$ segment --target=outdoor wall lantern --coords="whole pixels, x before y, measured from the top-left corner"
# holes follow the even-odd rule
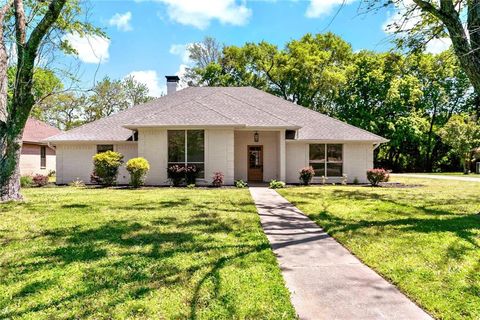
[[[259,142],[259,134],[260,133],[256,132],[254,134],[254,142]]]

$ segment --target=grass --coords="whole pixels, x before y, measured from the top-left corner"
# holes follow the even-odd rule
[[[411,174],[426,175],[438,175],[455,176],[474,177],[480,177],[480,175],[477,174],[473,172],[467,175],[466,175],[462,172],[437,172],[433,173],[413,173]]]
[[[259,219],[247,190],[225,189],[221,190],[153,189],[134,190],[106,189],[79,189],[64,187],[60,188],[36,188],[23,190],[28,200],[24,203],[11,203],[0,205],[0,318],[25,319],[251,319],[293,319],[295,314],[277,264],[268,242],[260,227]]]
[[[435,317],[441,319],[480,319],[480,183],[395,177],[393,181],[424,185],[416,188],[378,188],[354,186],[335,186],[288,188],[278,191],[312,218],[329,233],[367,264],[384,276]]]

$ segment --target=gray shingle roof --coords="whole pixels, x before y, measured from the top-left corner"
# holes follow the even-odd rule
[[[379,136],[322,114],[303,107],[251,87],[191,87],[157,99],[145,104],[138,105],[109,117],[101,119],[47,139],[52,142],[59,141],[124,141],[132,137],[132,128],[155,126],[226,126],[238,127],[299,129],[298,139],[305,140],[329,140],[352,141],[385,142],[387,140]]]

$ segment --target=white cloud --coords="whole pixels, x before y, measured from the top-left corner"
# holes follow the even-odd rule
[[[117,13],[111,17],[109,21],[109,25],[114,26],[116,26],[118,30],[125,31],[129,31],[133,30],[133,29],[130,23],[132,17],[132,13],[129,11],[123,14]]]
[[[64,40],[67,40],[70,45],[77,51],[79,59],[86,63],[103,63],[108,61],[109,57],[109,52],[110,40],[99,36],[87,36],[81,37],[78,33],[74,33],[65,35]]]
[[[410,16],[408,20],[404,20],[404,16],[407,11],[411,10],[411,8],[414,4],[413,0],[405,0],[395,4],[395,11],[389,13],[386,20],[382,26],[383,31],[388,34],[392,34],[396,32],[404,30],[408,30],[414,27],[420,20],[420,12],[413,12]]]
[[[211,20],[217,20],[223,24],[240,25],[245,25],[248,21],[251,15],[251,9],[247,8],[244,4],[237,3],[237,0],[211,0],[207,1],[191,0],[156,0],[167,5],[167,12],[171,20],[172,20],[185,25],[190,25],[200,29],[204,29],[209,26]]]
[[[131,76],[137,81],[146,85],[148,89],[151,96],[158,97],[162,96],[166,91],[166,85],[160,85],[158,79],[159,78],[157,72],[154,70],[143,70],[141,71],[133,71],[126,76]]]
[[[189,52],[188,50],[191,45],[192,47],[192,43],[189,43],[185,44],[175,44],[171,45],[169,52],[174,55],[179,56],[181,59],[183,64],[189,64],[192,62],[189,56]]]
[[[310,18],[317,18],[332,13],[332,9],[341,5],[347,5],[352,3],[357,0],[310,0],[310,3],[305,14]]]
[[[184,88],[188,87],[188,82],[184,79],[186,79],[187,68],[189,68],[189,66],[185,64],[181,64],[179,67],[178,71],[174,74],[180,78],[179,86],[178,84],[177,90],[184,89]]]
[[[425,49],[426,52],[436,54],[440,53],[446,50],[450,47],[452,43],[450,39],[451,38],[441,38],[437,39],[433,39],[428,42]]]
[[[412,11],[409,15],[409,19],[405,20],[404,15],[415,5],[413,0],[406,0],[397,3],[395,8],[395,12],[389,14],[387,18],[382,27],[385,33],[389,34],[393,34],[397,32],[407,31],[413,28],[418,23],[421,21],[421,14],[420,9],[416,9]],[[451,45],[451,40],[448,38],[434,38],[427,43],[425,49],[426,52],[435,54],[440,53],[448,49]]]

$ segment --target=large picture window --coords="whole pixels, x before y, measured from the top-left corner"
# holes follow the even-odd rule
[[[319,177],[323,176],[330,177],[341,177],[343,174],[343,144],[310,144],[309,149],[309,155],[310,153],[309,162],[310,166],[312,166],[315,172],[315,176]]]
[[[168,167],[175,165],[185,166],[190,165],[195,165],[199,173],[197,178],[204,178],[204,130],[168,130]]]

